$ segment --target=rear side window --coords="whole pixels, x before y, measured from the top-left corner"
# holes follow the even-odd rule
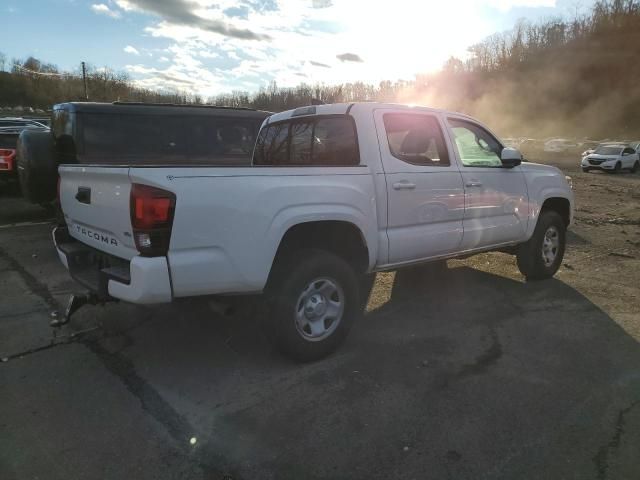
[[[323,166],[351,166],[359,164],[359,155],[354,124],[350,117],[342,116],[335,117],[320,117],[311,119],[287,121],[267,126],[260,133],[256,146],[253,163],[257,165]]]
[[[385,114],[383,118],[390,151],[393,156],[406,162],[419,165],[449,166],[450,162],[447,149],[441,129],[436,118],[430,115],[412,114]]]
[[[103,163],[120,164],[125,163],[148,164],[169,164],[178,163],[220,165],[249,164],[259,124],[256,120],[207,116],[110,114],[88,113],[78,115],[79,129],[78,138],[81,149],[78,153],[80,163]]]

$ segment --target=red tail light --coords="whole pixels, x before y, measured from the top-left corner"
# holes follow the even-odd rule
[[[12,171],[15,159],[16,154],[14,149],[0,149],[0,170],[5,170]]]
[[[138,184],[133,184],[130,199],[131,222],[136,246],[142,256],[164,256],[168,251],[175,207],[176,198],[173,193],[159,188]]]

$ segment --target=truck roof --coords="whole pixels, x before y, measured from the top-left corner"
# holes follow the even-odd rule
[[[465,114],[438,109],[420,105],[373,102],[353,102],[349,103],[341,103],[317,105],[310,105],[274,114],[270,116],[267,123],[270,123],[287,119],[294,117],[312,115],[324,115],[347,114],[353,107],[359,110],[372,111],[376,109],[387,108],[400,109],[410,111],[416,111],[438,113],[449,113],[468,118],[472,118]]]
[[[144,115],[196,115],[209,116],[213,115],[232,116],[238,116],[263,119],[271,113],[269,112],[240,107],[228,107],[212,105],[192,105],[157,103],[127,102],[115,102],[111,103],[95,102],[67,102],[54,105],[53,110],[66,110],[70,112],[95,113],[103,114],[108,113],[120,113]]]

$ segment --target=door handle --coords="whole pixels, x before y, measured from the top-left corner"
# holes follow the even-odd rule
[[[471,180],[465,184],[467,188],[468,187],[482,187],[482,182],[475,180]]]
[[[78,202],[86,204],[90,204],[91,202],[91,189],[86,187],[79,187],[76,196],[75,194],[75,198]]]
[[[397,182],[392,185],[395,190],[412,190],[416,188],[416,184],[403,180],[404,181]]]

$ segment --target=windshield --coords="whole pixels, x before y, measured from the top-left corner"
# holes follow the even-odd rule
[[[596,154],[603,155],[620,155],[623,149],[623,147],[617,146],[602,146],[595,148],[597,149],[593,152]]]

